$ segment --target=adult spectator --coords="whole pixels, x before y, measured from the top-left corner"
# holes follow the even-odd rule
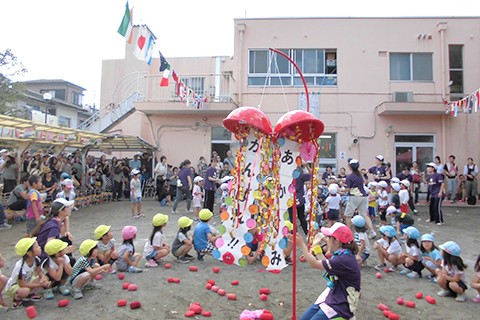
[[[230,169],[234,168],[235,164],[235,159],[232,154],[232,151],[230,150],[227,151],[227,156],[224,160],[224,162],[223,164],[227,163]]]
[[[326,171],[322,174],[322,184],[327,184],[327,182],[330,178],[330,177],[334,176],[333,170],[331,165],[327,165],[326,167]]]
[[[33,154],[33,158],[29,163],[27,168],[27,172],[30,173],[31,171],[31,167],[33,163],[37,164],[37,169],[40,163],[41,151],[42,150],[39,150]]]
[[[123,163],[122,161],[115,158],[115,162],[112,158],[113,175],[113,179],[114,183],[113,190],[112,201],[120,201],[122,195],[121,193],[123,185],[124,175],[124,168]]]
[[[10,151],[6,157],[6,162],[0,167],[0,171],[4,172],[3,173],[4,187],[3,193],[8,193],[12,191],[15,187],[17,183],[17,178],[19,171],[19,166],[16,162],[16,157],[15,153]]]
[[[207,165],[204,157],[202,155],[199,159],[199,162],[197,166],[198,171],[198,175],[202,176],[204,178],[206,177],[206,173],[208,168],[208,165]]]
[[[436,172],[437,168],[437,164],[432,162],[427,164],[427,171],[428,175],[423,174],[424,183],[429,184],[430,197],[429,208],[430,218],[425,221],[428,222],[435,222],[439,226],[443,225],[443,215],[441,209],[442,200],[444,193],[444,189],[445,185],[442,175]]]
[[[447,179],[447,190],[445,196],[448,198],[450,194],[450,202],[454,204],[455,195],[456,197],[457,183],[456,178],[458,174],[458,168],[456,164],[455,163],[455,156],[450,154],[449,159],[449,163],[446,163],[443,168],[444,174]]]
[[[161,156],[160,158],[160,162],[156,165],[155,170],[155,174],[156,180],[165,181],[168,171],[168,167],[167,160],[166,156]]]
[[[56,199],[57,188],[58,184],[57,177],[53,176],[52,172],[50,168],[46,168],[44,172],[44,176],[42,180],[42,192],[43,192],[47,193],[47,197],[46,202],[50,202]]]
[[[190,168],[191,164],[190,160],[187,159],[183,161],[183,167],[178,174],[178,178],[179,182],[177,185],[177,195],[173,206],[172,213],[178,213],[177,209],[178,203],[182,200],[184,195],[185,195],[187,202],[187,212],[194,212],[191,208],[191,203],[192,197],[191,193],[193,186],[193,182],[191,176],[191,172]]]
[[[77,176],[82,177],[84,173],[84,169],[81,162],[81,159],[78,155],[74,160],[74,165],[77,171]]]
[[[207,170],[204,185],[205,195],[204,208],[206,208],[213,212],[214,203],[215,199],[215,186],[216,188],[215,182],[219,183],[222,181],[216,177],[218,177],[216,168],[217,162],[217,157],[211,157],[210,165]]]
[[[102,155],[98,164],[101,168],[102,189],[102,191],[105,191],[107,187],[107,180],[110,176],[111,166],[110,161],[107,161],[106,156],[107,155]]]
[[[28,165],[31,158],[28,150],[27,150],[22,153],[20,161],[20,178],[21,178],[28,175]]]
[[[364,218],[366,225],[370,230],[370,239],[376,238],[376,233],[373,228],[371,220],[367,212],[368,197],[367,190],[365,190],[364,179],[358,168],[359,168],[359,164],[358,160],[354,159],[350,159],[348,165],[351,172],[346,179],[345,191],[350,195],[350,199],[345,210],[344,217],[348,227],[351,228],[351,220],[356,210],[358,210],[358,214]]]
[[[338,175],[337,178],[340,179],[345,180],[347,176],[346,174],[346,170],[343,166],[342,169],[341,167]]]
[[[10,194],[10,196],[7,202],[7,207],[11,210],[18,211],[22,210],[26,210],[27,204],[29,183],[28,182],[28,176],[25,176],[20,179],[20,184],[17,185]]]
[[[143,152],[141,160],[142,166],[146,167],[148,175],[148,177],[153,177],[152,172],[152,158],[147,152]]]
[[[223,162],[222,164],[221,159],[219,155],[217,155],[216,158],[217,159],[217,163],[215,167],[217,171],[217,174],[220,175],[220,174],[223,169]]]
[[[368,171],[364,169],[363,168],[361,172],[362,174],[366,174],[368,173],[373,174],[373,177],[376,182],[379,182],[383,180],[389,183],[390,179],[391,179],[391,175],[387,167],[384,162],[384,157],[381,155],[377,155],[375,158],[375,166],[371,167]]]
[[[296,214],[299,220],[304,233],[308,236],[308,226],[305,215],[305,189],[304,187],[305,183],[311,180],[311,172],[310,167],[307,165],[305,166],[309,173],[301,173],[295,180],[296,183],[295,188],[295,193],[296,201],[292,206],[288,208],[289,219],[292,224],[294,223],[293,213],[293,205],[296,205]],[[300,165],[296,169],[301,170]]]
[[[166,180],[167,181],[165,185],[168,186],[168,191],[167,202],[173,205],[172,199],[174,200],[176,197],[176,192],[178,181],[178,167],[173,167],[173,169],[171,165],[168,165],[168,169],[167,173]]]
[[[1,150],[0,151],[0,168],[3,167],[6,161],[6,156],[8,152],[8,150],[7,149],[3,149]],[[3,176],[3,170],[0,170],[0,181],[2,180]]]
[[[5,209],[2,203],[0,203],[0,230],[5,229],[10,229],[12,226],[8,224],[7,223],[6,215],[5,213]],[[4,187],[0,185],[0,198],[2,195],[3,189]]]
[[[410,208],[416,216],[417,214],[418,216],[418,212],[415,207],[414,202],[412,195],[412,191],[414,187],[413,178],[413,177],[408,166],[406,164],[403,168],[402,172],[399,173],[395,176],[401,181],[406,180],[410,182],[410,184],[409,188],[407,188],[409,192],[409,198],[408,203]]]
[[[142,164],[140,158],[139,160],[140,156],[138,152],[137,154],[134,155],[134,159],[130,161],[129,166],[131,170],[137,169],[139,170],[141,168]]]
[[[49,169],[48,159],[49,161],[49,156],[46,154],[41,154],[40,159],[40,163],[38,167],[37,168],[40,172],[40,173],[42,176],[45,172],[48,167]]]
[[[465,200],[468,200],[469,196],[473,196],[476,197],[477,193],[477,183],[476,179],[479,172],[478,165],[477,167],[474,163],[473,158],[469,157],[467,160],[467,165],[465,165],[464,170],[464,174],[466,178],[465,185]]]

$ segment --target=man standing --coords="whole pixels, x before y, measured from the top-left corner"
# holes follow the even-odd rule
[[[139,153],[138,153],[134,155],[134,159],[130,161],[129,166],[131,170],[135,169],[140,170],[140,169],[142,165],[141,160],[139,160]]]
[[[445,164],[444,169],[444,173],[447,178],[448,178],[447,182],[447,186],[446,197],[450,195],[450,199],[451,203],[454,203],[454,201],[456,194],[457,183],[456,178],[458,174],[458,168],[456,164],[455,163],[455,157],[456,156],[452,155],[449,158],[449,163]]]
[[[478,167],[474,164],[473,160],[470,156],[467,160],[467,165],[465,165],[464,170],[464,175],[466,176],[465,187],[466,190],[465,195],[465,199],[468,200],[468,197],[472,195],[472,196],[476,197],[477,193],[477,183],[476,178],[479,172],[479,171]]]
[[[191,164],[190,160],[187,159],[183,161],[184,167],[179,171],[178,175],[177,192],[177,196],[173,206],[172,213],[179,213],[176,209],[179,203],[182,199],[184,194],[186,196],[187,204],[187,212],[194,212],[191,208],[192,191],[193,185],[192,177],[190,168]]]
[[[227,152],[227,158],[224,159],[224,164],[227,163],[229,167],[229,171],[230,170],[235,167],[235,158],[233,158],[231,149],[230,151],[229,149]]]
[[[152,172],[152,157],[149,156],[148,153],[144,152],[142,156],[141,162],[142,166],[145,166],[147,170],[148,175],[149,177],[153,177]]]
[[[220,182],[220,179],[217,178],[217,171],[216,169],[217,161],[216,157],[212,156],[211,160],[210,165],[207,170],[204,184],[205,194],[204,208],[206,208],[213,212],[214,203],[215,199],[215,182]]]

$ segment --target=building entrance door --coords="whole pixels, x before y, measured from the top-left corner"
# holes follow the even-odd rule
[[[434,161],[435,153],[435,135],[424,135],[420,134],[418,135],[395,135],[395,142],[394,146],[395,150],[395,170],[394,175],[395,175],[402,171],[406,165],[409,169],[413,162],[417,161],[419,168],[422,172],[426,170],[426,164]]]

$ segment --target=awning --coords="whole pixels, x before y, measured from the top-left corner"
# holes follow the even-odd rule
[[[88,146],[83,149],[88,149],[88,151],[95,151],[105,149],[115,151],[131,151],[152,150],[156,150],[156,147],[142,138],[134,136],[116,135],[108,135],[106,139],[103,139],[101,144],[97,144],[92,146]]]

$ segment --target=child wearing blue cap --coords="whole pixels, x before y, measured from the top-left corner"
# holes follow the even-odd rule
[[[400,274],[405,275],[410,278],[418,278],[422,275],[421,271],[424,269],[424,265],[422,263],[422,257],[417,240],[420,236],[420,232],[414,227],[410,226],[403,230],[404,234],[404,238],[406,241],[406,251],[399,255],[399,263],[404,264],[405,269],[400,272]]]
[[[392,267],[388,269],[393,272],[397,270],[398,260],[398,256],[402,253],[402,249],[400,244],[396,237],[396,230],[391,226],[383,226],[379,228],[382,234],[382,238],[375,242],[374,249],[377,250],[380,262],[375,268],[377,270],[381,270],[386,267],[385,259],[392,264]]]
[[[443,289],[436,294],[441,297],[450,296],[450,295],[456,297],[456,301],[461,302],[466,301],[465,292],[467,288],[465,275],[464,271],[467,267],[464,263],[460,256],[461,252],[459,245],[452,241],[449,241],[438,247],[442,250],[442,255],[444,259],[442,263],[442,270],[436,270],[437,276],[437,283]]]
[[[365,219],[358,215],[351,219],[355,229],[355,233],[354,238],[359,248],[358,252],[356,256],[358,262],[361,267],[368,266],[365,262],[369,257],[371,248],[367,234],[366,235]]]
[[[421,249],[423,259],[422,262],[425,267],[431,274],[424,277],[432,282],[437,283],[437,278],[436,269],[441,270],[442,266],[443,258],[440,252],[437,248],[434,243],[434,237],[430,234],[424,234],[421,238],[420,251]]]

